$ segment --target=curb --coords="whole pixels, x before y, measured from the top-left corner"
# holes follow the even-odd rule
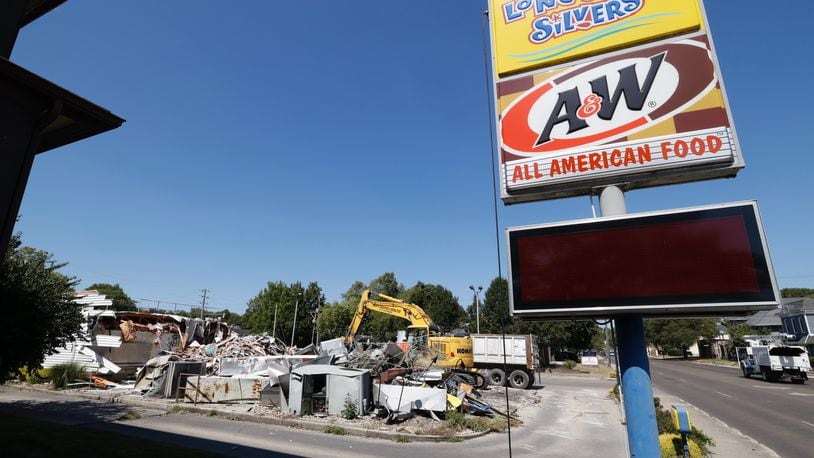
[[[695,364],[708,366],[717,367],[728,368],[741,370],[739,366],[722,365],[702,362],[695,362]]]
[[[22,385],[4,385],[9,388],[21,391],[31,391],[80,398],[114,404],[120,404],[156,410],[163,410],[168,415],[171,408],[180,407],[186,412],[207,415],[213,411],[217,412],[217,416],[224,419],[236,420],[262,424],[268,424],[288,427],[324,433],[325,429],[332,426],[340,427],[350,436],[381,439],[393,441],[403,437],[408,437],[411,442],[447,442],[451,440],[468,440],[484,436],[491,431],[475,432],[452,436],[422,435],[405,432],[393,432],[367,429],[343,425],[328,424],[282,418],[256,416],[247,413],[220,411],[217,403],[207,408],[179,403],[163,401],[148,401],[137,399],[130,399],[121,395],[93,394],[89,393],[58,391],[38,387]]]

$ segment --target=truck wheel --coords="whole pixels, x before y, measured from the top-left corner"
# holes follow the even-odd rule
[[[485,389],[489,384],[489,380],[480,373],[476,372],[477,373],[473,373],[474,381],[474,387],[477,389]]]
[[[762,380],[766,382],[772,381],[771,380],[771,378],[767,369],[762,367],[761,370]]]
[[[489,383],[495,386],[503,386],[506,382],[506,375],[502,369],[492,369],[488,371]]]
[[[748,378],[750,378],[750,374],[746,367],[744,366],[742,367],[743,377]]]
[[[520,389],[524,389],[528,386],[530,382],[530,378],[528,373],[519,369],[512,372],[509,377],[509,386]]]
[[[524,388],[530,388],[535,384],[536,378],[536,373],[533,371],[529,370],[525,372],[529,375],[530,379],[528,385]]]

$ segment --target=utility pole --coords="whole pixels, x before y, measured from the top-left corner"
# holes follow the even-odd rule
[[[201,312],[201,318],[203,321],[205,312],[206,305],[207,295],[209,291],[206,289],[202,289],[202,293]]]
[[[475,298],[476,312],[476,333],[480,334],[479,319],[479,294],[483,288],[482,286],[478,286],[476,291],[474,284],[469,286],[469,287],[473,292]]]
[[[317,327],[318,317],[320,312],[320,308],[319,297],[317,299],[317,303],[314,309],[310,313],[312,317],[312,344],[319,345],[319,335]]]
[[[275,304],[274,320],[273,323],[272,338],[275,339],[276,337],[276,328],[277,318],[278,304]]]
[[[295,309],[294,313],[292,329],[291,342],[290,347],[293,347],[294,339],[295,335],[296,323],[298,308],[298,298],[295,302]]]

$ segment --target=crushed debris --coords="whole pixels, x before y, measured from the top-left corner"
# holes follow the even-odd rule
[[[66,347],[60,357],[80,355],[95,364],[87,363],[94,374],[88,382],[96,389],[154,398],[173,399],[178,403],[243,405],[255,415],[323,419],[331,424],[346,424],[368,429],[394,430],[415,433],[439,428],[439,421],[454,412],[470,416],[520,420],[516,406],[507,411],[503,389],[489,389],[487,374],[470,369],[439,367],[439,352],[419,342],[372,343],[367,340],[348,343],[342,338],[325,341],[318,346],[289,347],[281,340],[267,334],[235,333],[227,323],[162,314],[134,312],[114,312],[93,307],[92,296],[81,297],[87,322],[86,335]],[[512,396],[521,406],[540,402],[534,391],[511,388]],[[136,377],[132,383],[119,383],[132,374]]]

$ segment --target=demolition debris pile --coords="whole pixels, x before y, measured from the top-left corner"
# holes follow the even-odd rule
[[[432,422],[453,411],[489,417],[517,418],[514,414],[497,408],[482,395],[488,380],[479,373],[465,368],[438,367],[443,356],[421,340],[383,343],[356,342],[349,344],[341,338],[321,342],[318,346],[291,347],[269,334],[240,335],[225,323],[166,314],[109,311],[108,300],[92,291],[80,293],[78,302],[83,304],[87,323],[84,335],[45,362],[52,365],[67,361],[78,362],[93,375],[91,385],[98,389],[113,389],[121,393],[193,403],[249,403],[253,411],[263,415],[362,418],[379,418],[389,425],[418,416]]]
[[[485,379],[470,371],[433,368],[434,359],[430,359],[428,365],[420,365],[433,352],[419,345],[403,348],[395,343],[375,344],[355,343],[347,347],[340,338],[323,342],[317,347],[310,345],[304,348],[289,347],[279,340],[266,334],[241,337],[233,333],[228,338],[206,345],[192,344],[183,349],[152,358],[138,374],[134,389],[146,396],[168,398],[181,402],[204,403],[252,402],[262,407],[255,410],[290,416],[328,416],[361,417],[372,414],[390,423],[399,422],[420,415],[437,420],[451,410],[478,415],[519,418],[496,407],[483,399],[479,390],[485,388]]]

